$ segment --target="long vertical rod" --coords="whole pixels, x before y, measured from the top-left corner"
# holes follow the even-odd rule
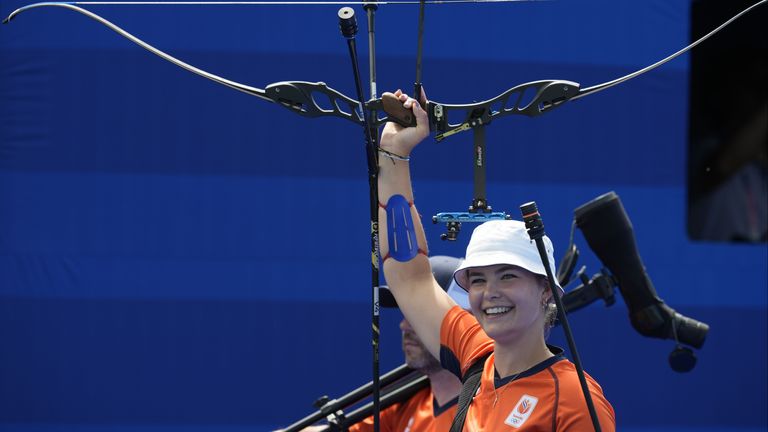
[[[559,290],[556,284],[557,280],[552,271],[543,238],[545,234],[542,218],[535,202],[529,202],[520,206],[523,219],[530,238],[534,240],[549,282],[549,286],[557,307],[558,317],[564,331],[574,363],[580,383],[582,391],[593,426],[595,432],[601,432],[601,428],[585,376],[581,361],[567,317],[566,311],[561,298]]]
[[[366,1],[364,7],[367,13],[368,23],[369,60],[370,97],[372,99],[377,99],[376,68],[375,32],[375,12],[377,9],[377,2],[373,1]]]
[[[373,153],[368,159],[377,161],[376,167],[369,167],[369,173],[370,191],[370,204],[372,261],[371,272],[372,294],[371,316],[372,324],[372,378],[373,432],[379,432],[380,428],[380,355],[380,336],[379,273],[378,238],[379,234],[378,219],[378,182],[377,177],[378,167],[378,130],[375,125],[378,114],[375,110],[371,110],[368,116],[368,121],[365,126],[368,130],[367,135],[369,142],[368,151]],[[376,75],[375,26],[375,13],[378,7],[376,1],[366,1],[364,8],[367,14],[369,54],[369,79],[370,97],[372,101],[377,98]]]
[[[379,279],[378,234],[378,154],[376,142],[374,136],[375,128],[372,124],[370,113],[367,109],[362,87],[355,41],[358,28],[354,10],[350,7],[344,7],[338,11],[340,29],[347,42],[352,63],[355,86],[357,96],[364,121],[363,130],[366,142],[366,151],[369,186],[369,209],[370,213],[371,241],[370,255],[371,259],[372,304],[372,313],[373,379],[372,383],[374,403],[374,432],[379,432],[379,395],[380,391],[379,374],[379,308],[378,293]]]
[[[487,208],[486,195],[486,136],[485,125],[475,126],[473,130],[474,138],[473,136],[474,144],[473,149],[474,153],[473,158],[474,186],[474,198],[471,206],[476,210],[483,210]]]
[[[420,0],[418,24],[417,27],[418,31],[417,42],[416,67],[416,73],[413,98],[420,102],[425,110],[427,107],[421,99],[422,85],[422,67],[423,45],[424,22],[425,10],[425,0]]]

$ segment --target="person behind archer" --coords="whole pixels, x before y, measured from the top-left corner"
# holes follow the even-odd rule
[[[455,270],[454,277],[459,286],[468,291],[469,301],[474,316],[461,308],[438,286],[430,270],[425,234],[414,203],[409,168],[410,153],[417,144],[429,134],[427,114],[416,101],[398,90],[394,94],[417,118],[417,127],[404,128],[389,122],[382,131],[378,180],[380,208],[380,252],[385,276],[402,312],[431,353],[440,357],[443,367],[461,377],[471,369],[481,368],[479,387],[469,405],[463,431],[534,431],[583,432],[594,430],[574,365],[564,357],[562,349],[547,345],[545,340],[554,318],[554,307],[549,282],[562,291],[556,281],[549,281],[535,245],[528,236],[522,222],[509,220],[484,222],[474,230],[466,251],[466,260]],[[603,432],[615,432],[615,414],[595,379],[587,376],[588,387]],[[544,237],[552,274],[555,274],[552,243]]]
[[[456,411],[456,405],[462,382],[452,373],[442,368],[440,362],[426,349],[406,318],[399,323],[402,334],[402,347],[406,364],[429,378],[430,386],[416,393],[405,402],[396,404],[382,410],[380,414],[380,432],[448,432]],[[457,286],[453,277],[453,273],[463,260],[448,256],[431,256],[429,260],[433,275],[439,286],[459,304],[469,309],[466,293]],[[398,304],[388,289],[380,289],[380,303],[382,307],[397,308]],[[367,432],[373,430],[373,418],[369,418],[350,427],[348,432]]]
[[[396,403],[380,411],[380,432],[448,432],[455,414],[458,396],[462,386],[461,381],[452,373],[442,368],[439,361],[427,350],[405,318],[399,323],[402,334],[402,347],[406,364],[413,369],[429,377],[430,385],[414,394],[405,401]],[[434,278],[442,289],[446,291],[455,302],[465,308],[469,308],[466,292],[457,286],[452,275],[463,260],[448,256],[434,256],[429,258]],[[398,304],[387,288],[381,288],[380,293],[380,306],[388,308],[397,308]],[[368,432],[373,430],[373,417],[369,417],[364,420],[349,427],[348,432]],[[328,426],[310,426],[302,432],[313,432],[326,430]]]

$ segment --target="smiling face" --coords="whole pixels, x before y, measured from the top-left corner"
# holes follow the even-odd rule
[[[524,337],[531,337],[530,332],[536,332],[543,337],[544,322],[545,318],[543,304],[551,295],[546,288],[546,279],[520,267],[505,264],[495,265],[468,269],[469,301],[475,316],[485,332],[498,343],[512,343]]]

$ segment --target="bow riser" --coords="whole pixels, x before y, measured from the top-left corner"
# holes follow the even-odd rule
[[[486,125],[494,119],[508,115],[521,115],[532,117],[542,114],[560,106],[578,94],[580,90],[580,84],[575,82],[562,80],[543,80],[522,84],[514,87],[494,98],[474,104],[442,104],[434,102],[429,103],[429,111],[430,120],[436,132],[435,139],[439,141],[459,132]],[[456,123],[450,123],[449,118],[449,112],[464,112],[463,121]],[[533,97],[529,98],[525,96],[532,93]]]

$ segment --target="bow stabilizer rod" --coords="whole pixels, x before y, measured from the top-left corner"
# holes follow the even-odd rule
[[[372,300],[371,304],[372,348],[373,432],[380,432],[380,379],[379,375],[380,363],[379,354],[380,350],[379,271],[379,260],[378,247],[379,243],[378,210],[378,130],[370,117],[376,113],[364,109],[364,132],[369,184],[370,237],[371,241],[371,276]],[[347,42],[352,66],[356,92],[361,106],[365,104],[361,82],[355,38],[358,31],[358,27],[354,9],[350,7],[345,7],[340,9],[338,13],[340,30]],[[374,54],[374,47],[373,23],[376,6],[373,2],[366,10],[368,18],[370,48],[372,57]],[[375,63],[371,56],[370,87],[372,98],[375,98]]]
[[[422,91],[422,70],[423,48],[424,19],[425,13],[425,0],[421,0],[419,6],[419,12],[417,28],[417,43],[416,64],[416,68],[414,89],[413,98],[419,101],[421,105],[427,107],[421,97]]]

